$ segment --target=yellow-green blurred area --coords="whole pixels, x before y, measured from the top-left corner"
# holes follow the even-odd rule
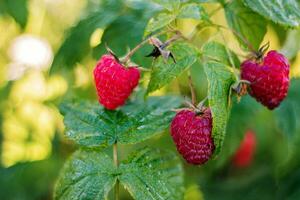
[[[112,6],[115,1],[107,1],[112,4],[105,4],[100,0],[0,0],[0,126],[0,200],[31,199],[51,199],[54,183],[65,160],[77,147],[65,138],[63,120],[58,108],[59,104],[65,99],[83,99],[96,100],[96,94],[93,82],[92,71],[99,57],[105,52],[104,43],[109,45],[121,57],[143,39],[143,31],[148,21],[158,9],[141,0],[125,0],[115,4],[119,17],[111,17],[109,11],[101,16],[112,23],[97,27],[97,22],[84,20],[87,16],[100,10],[104,10],[103,5]],[[263,43],[270,42],[270,49],[280,50],[289,57],[291,64],[291,76],[293,80],[288,98],[281,108],[274,111],[267,110],[248,96],[242,98],[238,103],[235,99],[228,126],[223,151],[220,156],[202,167],[190,166],[182,160],[185,170],[185,200],[220,199],[300,199],[300,148],[299,143],[300,123],[300,81],[296,78],[300,77],[300,53],[299,48],[300,31],[286,29],[270,22]],[[257,136],[257,148],[252,165],[246,168],[236,168],[231,164],[232,157],[247,129],[253,129]],[[186,19],[177,21],[177,27],[185,36],[190,37],[193,43],[200,48],[207,41],[216,40],[224,43],[222,37],[213,29],[199,29],[199,21]],[[152,95],[161,95],[172,93],[189,96],[188,77],[186,72],[167,86],[156,92]],[[190,68],[199,101],[206,96],[207,82],[200,61]],[[142,144],[176,150],[167,131],[160,136]],[[222,30],[226,40],[226,45],[239,55],[242,60],[247,53],[240,46],[231,31]],[[152,50],[149,46],[144,48],[134,57],[134,61],[145,68],[149,68],[153,60],[143,57]],[[211,19],[218,24],[227,25],[223,10],[219,9]],[[209,13],[218,8],[219,4],[203,4]],[[145,72],[141,81],[141,87],[146,86],[150,75]],[[121,156],[136,147],[123,146],[120,151]],[[128,193],[122,190],[121,199],[131,199]],[[68,41],[64,41],[72,31],[77,33]],[[68,43],[64,48],[60,48],[64,42]]]

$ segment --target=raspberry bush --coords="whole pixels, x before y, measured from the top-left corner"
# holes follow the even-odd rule
[[[149,2],[139,1],[103,1],[103,9],[93,12],[71,29],[56,56],[52,68],[54,72],[58,70],[60,65],[72,66],[86,56],[90,49],[89,38],[97,28],[106,28],[102,36],[102,42],[93,49],[94,57],[99,60],[94,69],[94,91],[98,96],[98,101],[87,101],[67,100],[59,106],[64,119],[66,136],[78,145],[79,149],[67,160],[56,185],[54,199],[107,199],[110,191],[114,189],[114,199],[119,199],[120,184],[127,190],[134,199],[183,199],[184,181],[182,162],[177,153],[162,146],[158,149],[144,146],[146,140],[154,137],[169,129],[176,149],[189,164],[202,165],[220,159],[222,151],[231,110],[233,105],[238,103],[248,93],[258,101],[269,109],[278,109],[274,111],[279,115],[282,110],[280,103],[287,106],[284,102],[290,85],[289,63],[287,58],[276,49],[268,49],[268,45],[262,43],[265,36],[268,24],[275,23],[288,28],[298,28],[300,21],[300,4],[295,0],[284,1],[241,0],[226,1],[222,0],[153,0]],[[193,77],[189,79],[181,79],[190,89],[189,94],[161,96],[157,94],[180,76]],[[207,80],[207,97],[198,100],[194,86],[196,74],[191,73],[191,67],[197,65],[202,68]],[[253,158],[253,153],[248,153],[248,142],[244,141],[233,162],[237,165],[247,166]],[[240,46],[241,52],[235,52],[229,48],[226,32],[232,33]],[[213,16],[219,9],[223,9],[227,23],[215,24]],[[179,24],[181,20],[192,20],[196,25],[189,31],[182,31]],[[120,159],[119,153],[120,149],[130,149],[130,145],[138,145],[139,149],[128,153],[127,157]],[[201,38],[200,33],[208,29],[215,32],[207,38]],[[216,10],[206,10],[206,3],[217,4]],[[82,41],[74,48],[70,48],[79,36]],[[200,46],[192,42],[198,39],[203,40]],[[244,162],[243,154],[250,157]],[[131,14],[136,9],[141,9],[135,14]],[[252,137],[246,134],[245,141]],[[132,48],[128,52],[127,47]]]

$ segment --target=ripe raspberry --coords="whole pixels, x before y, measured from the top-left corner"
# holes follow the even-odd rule
[[[209,108],[205,108],[202,114],[197,115],[194,111],[188,110],[190,109],[183,110],[176,114],[171,124],[171,134],[174,141],[176,145],[178,151],[184,158],[188,163],[196,165],[199,164],[203,164],[209,160],[215,148],[211,135],[212,127],[212,119],[211,112]]]
[[[140,76],[140,73],[137,67],[130,67],[126,68],[115,59],[114,56],[106,54],[101,57],[96,66],[94,70],[94,78],[97,91],[99,99],[99,103],[101,104],[106,108],[112,110],[116,109],[119,106],[123,105],[128,97],[129,97],[133,90],[138,84]]]
[[[250,131],[247,131],[240,145],[233,158],[233,162],[234,166],[239,167],[245,167],[249,166],[252,162],[253,158],[256,148],[256,137],[254,132],[249,130]]]
[[[287,59],[281,54],[274,51],[270,51],[263,59],[262,63],[257,62],[253,60],[247,60],[242,63],[241,68],[241,78],[250,82],[250,89],[249,93],[259,102],[260,102],[271,110],[277,107],[285,97],[286,97],[289,85],[289,64]]]

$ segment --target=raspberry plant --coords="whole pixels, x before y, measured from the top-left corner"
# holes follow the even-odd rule
[[[51,70],[56,71],[60,65],[72,66],[89,52],[89,38],[96,28],[106,28],[100,44],[93,49],[94,56],[98,59],[102,56],[94,72],[95,84],[100,102],[76,101],[67,101],[62,104],[60,109],[64,117],[67,137],[75,142],[81,148],[66,162],[56,186],[55,199],[106,199],[113,188],[115,200],[119,199],[119,187],[120,183],[135,199],[182,199],[184,189],[183,184],[183,170],[179,159],[174,152],[144,147],[133,152],[126,158],[120,160],[118,155],[119,145],[132,145],[142,142],[159,134],[168,129],[173,118],[172,135],[179,151],[187,161],[193,164],[203,164],[210,159],[217,159],[223,145],[233,97],[240,98],[248,92],[270,109],[277,107],[287,94],[289,83],[289,65],[282,54],[270,52],[273,56],[267,65],[264,54],[267,50],[261,43],[266,33],[266,26],[271,21],[290,28],[298,27],[300,22],[300,4],[295,0],[234,0],[230,1],[220,0],[154,0],[150,2],[138,1],[102,1],[101,9],[92,13],[72,28],[56,56]],[[183,98],[179,96],[151,96],[152,92],[159,90],[184,73],[193,65],[201,62],[207,78],[208,86],[207,97],[198,105],[191,82],[192,103],[188,103],[191,108],[182,108]],[[249,70],[240,76],[240,59],[247,60],[260,69],[261,65],[268,68],[261,77]],[[216,40],[213,34],[199,47],[192,42],[197,38],[197,33],[207,28],[214,29],[222,41]],[[229,31],[235,36],[246,56],[240,55],[229,49],[224,31]],[[178,28],[178,20],[192,19],[197,21],[197,26],[188,34],[183,34]],[[220,9],[224,9],[228,25],[215,23],[212,17]],[[141,75],[142,83],[150,76],[147,88],[140,83],[136,91],[132,93]],[[206,11],[204,3],[213,3],[219,6],[216,10]],[[147,53],[143,47],[152,45],[152,52],[147,54],[154,59],[144,58]],[[139,44],[121,58],[127,46],[131,46]],[[279,97],[269,91],[269,86],[279,92]],[[78,37],[82,40],[76,48],[73,47]],[[125,29],[129,29],[129,35],[121,35]],[[241,70],[245,70],[247,63],[243,62]],[[126,44],[128,38],[136,44]],[[110,35],[119,35],[109,41]],[[136,76],[128,72],[135,69]],[[279,77],[281,81],[268,81]],[[267,90],[255,92],[255,88]],[[105,40],[111,49],[105,47]],[[106,149],[112,149],[108,155]],[[128,66],[144,66],[133,68]]]

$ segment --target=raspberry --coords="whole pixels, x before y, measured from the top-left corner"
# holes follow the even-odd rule
[[[241,68],[241,78],[250,82],[250,89],[249,94],[253,97],[271,110],[277,107],[286,96],[288,91],[289,85],[289,64],[287,59],[281,54],[275,51],[270,51],[263,59],[262,63],[252,60],[247,60],[242,63]]]
[[[197,116],[196,112],[187,109],[183,110],[177,113],[172,122],[170,130],[173,139],[176,145],[178,151],[184,158],[188,163],[196,165],[199,164],[203,164],[209,160],[212,155],[215,148],[211,135],[212,129],[212,119],[211,112],[209,108],[204,108],[203,112]]]
[[[133,90],[138,84],[140,76],[140,73],[137,67],[130,67],[126,68],[115,59],[114,56],[106,54],[101,57],[96,66],[94,70],[94,78],[98,96],[99,98],[99,103],[103,105],[107,109],[113,110],[120,106],[124,104],[127,98],[129,97]]]
[[[249,130],[249,131],[246,132],[244,137],[240,145],[233,158],[233,164],[237,167],[245,167],[249,166],[252,162],[256,147],[256,137],[254,132]]]

